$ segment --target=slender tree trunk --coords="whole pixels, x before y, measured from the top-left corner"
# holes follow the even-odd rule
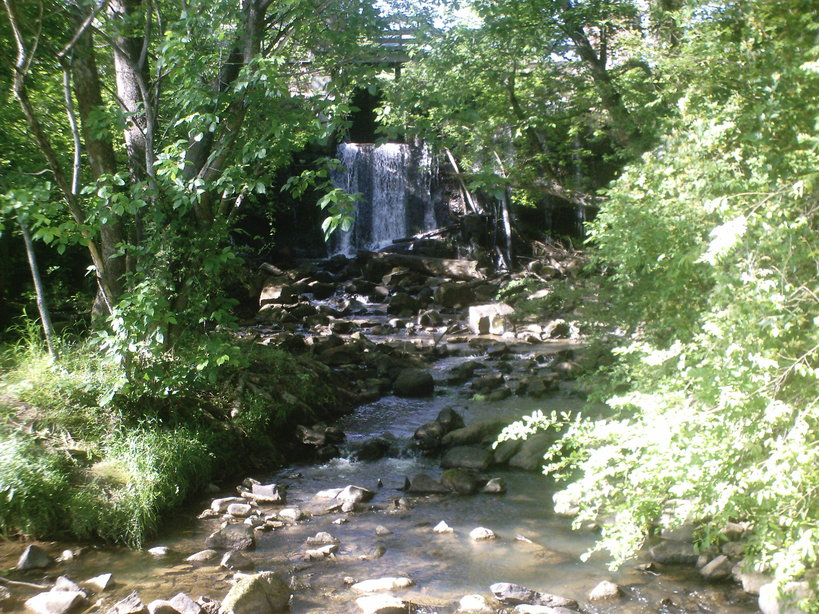
[[[41,322],[44,331],[48,352],[52,360],[57,359],[57,354],[55,340],[55,335],[48,309],[43,285],[35,253],[32,239],[28,228],[21,215],[17,215],[17,220],[24,240],[27,256],[36,294],[36,300]]]
[[[97,180],[102,176],[115,174],[118,169],[113,145],[109,136],[96,133],[92,128],[91,115],[95,109],[103,108],[102,89],[94,52],[91,30],[87,30],[76,42],[71,63],[74,88],[87,157],[92,177]],[[100,243],[101,255],[106,264],[107,284],[113,295],[108,299],[113,303],[117,301],[123,290],[126,269],[125,258],[120,257],[119,249],[125,238],[123,221],[115,212],[108,210],[105,221],[100,224]],[[100,313],[104,308],[103,297],[98,295],[95,301],[95,313]]]

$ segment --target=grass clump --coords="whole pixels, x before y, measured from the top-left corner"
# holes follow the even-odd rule
[[[338,408],[333,388],[321,367],[276,349],[240,343],[234,349],[243,359],[222,364],[214,377],[175,378],[175,387],[139,383],[123,387],[120,366],[88,342],[62,345],[59,361],[50,361],[44,349],[35,343],[20,343],[7,348],[0,359],[0,425],[7,434],[0,436],[0,532],[7,535],[20,534],[41,538],[68,537],[95,539],[138,547],[161,525],[162,517],[212,481],[235,476],[237,472],[265,468],[283,458],[280,437],[299,422],[321,419],[330,408]],[[197,352],[178,351],[161,356],[162,367],[172,373],[197,372]],[[160,373],[159,365],[152,365],[152,373]]]

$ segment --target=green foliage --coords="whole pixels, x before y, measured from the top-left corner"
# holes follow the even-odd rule
[[[607,299],[611,301],[608,325],[631,333],[621,337],[617,364],[608,368],[609,387],[598,391],[613,411],[608,419],[577,418],[549,456],[547,470],[571,479],[570,490],[581,500],[578,524],[591,519],[604,525],[597,548],[609,550],[616,565],[632,555],[659,527],[695,522],[701,547],[714,543],[726,522],[748,520],[753,528],[745,548],[746,566],[771,571],[779,582],[809,577],[819,561],[816,545],[819,534],[819,440],[817,304],[817,197],[819,82],[816,14],[803,1],[708,3],[691,14],[678,53],[667,56],[660,69],[687,84],[676,115],[668,121],[663,141],[626,170],[607,192],[608,200],[590,229],[596,262],[610,273]],[[815,600],[802,607],[816,609]]]

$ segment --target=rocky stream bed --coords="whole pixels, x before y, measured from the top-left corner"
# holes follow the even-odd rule
[[[0,568],[11,570],[0,580],[0,610],[59,614],[70,612],[217,614],[312,613],[502,613],[758,613],[757,592],[769,579],[740,572],[744,526],[725,527],[730,537],[719,552],[694,553],[689,527],[667,533],[634,561],[611,573],[602,554],[581,563],[580,556],[595,543],[595,529],[571,531],[572,502],[559,494],[559,487],[539,473],[549,434],[492,447],[503,426],[535,410],[582,411],[585,404],[572,381],[589,363],[583,356],[584,343],[572,312],[527,318],[496,298],[503,279],[487,279],[472,261],[387,255],[312,263],[287,270],[267,265],[257,320],[240,333],[263,344],[311,354],[342,378],[359,407],[333,424],[303,424],[291,435],[300,460],[285,468],[249,478],[227,491],[214,486],[208,498],[168,519],[165,531],[142,551],[62,543],[39,543],[26,550],[14,541],[0,545]],[[568,284],[580,267],[576,256],[563,252],[533,263],[528,276]]]

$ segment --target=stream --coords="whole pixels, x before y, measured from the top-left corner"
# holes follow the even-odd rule
[[[413,612],[456,613],[461,596],[478,593],[490,598],[489,585],[506,581],[573,599],[588,613],[696,613],[749,614],[758,611],[755,600],[733,583],[706,583],[694,568],[665,566],[651,572],[637,569],[648,557],[629,562],[616,572],[607,569],[607,556],[598,553],[583,563],[579,557],[594,544],[596,534],[590,530],[572,531],[570,520],[553,513],[552,495],[559,487],[541,474],[505,470],[488,472],[488,477],[502,477],[507,485],[505,494],[445,495],[412,495],[399,490],[406,479],[422,472],[435,477],[440,475],[439,459],[421,454],[410,445],[416,428],[435,419],[442,409],[452,406],[468,424],[490,418],[512,420],[538,409],[579,411],[584,404],[570,382],[562,382],[558,390],[541,399],[514,396],[498,401],[474,400],[468,384],[446,384],[448,371],[467,360],[484,361],[483,352],[458,339],[448,344],[449,354],[429,367],[436,384],[434,397],[419,399],[386,396],[358,408],[338,424],[346,434],[343,455],[324,464],[293,465],[256,479],[287,485],[287,507],[299,507],[308,517],[303,521],[257,534],[256,550],[245,553],[257,570],[274,570],[289,578],[294,594],[291,610],[294,614],[360,612],[350,582],[389,576],[408,576],[415,585],[393,594],[415,605]],[[184,592],[194,598],[222,599],[231,587],[234,572],[219,567],[219,557],[205,563],[189,563],[185,558],[205,548],[205,538],[219,526],[220,519],[196,519],[197,514],[211,503],[207,498],[169,518],[164,531],[141,551],[63,543],[39,544],[55,556],[67,548],[82,549],[81,555],[50,570],[48,576],[66,575],[77,581],[110,571],[117,585],[105,592],[100,612],[135,589],[145,603]],[[322,489],[341,488],[351,483],[376,492],[367,510],[351,513],[327,512],[328,503],[313,496]],[[326,560],[305,561],[306,539],[324,530],[338,540],[339,550]],[[349,452],[376,435],[394,441],[393,449],[386,457],[370,462],[352,460]],[[527,358],[577,346],[576,341],[566,340],[525,347],[525,354],[505,357],[513,373],[525,367]],[[624,595],[613,600],[588,602],[588,592],[604,579],[619,584]],[[19,543],[0,543],[0,568],[12,569],[21,549]],[[432,332],[419,330],[397,336],[405,341],[433,344]],[[476,527],[490,528],[498,539],[474,542],[468,535]],[[36,589],[14,587],[19,612]],[[368,319],[386,320],[380,305],[369,305]],[[147,551],[153,546],[166,546],[170,553],[157,558]],[[454,531],[438,535],[432,528],[444,520]],[[40,575],[14,576],[34,583],[44,581]],[[263,336],[271,330],[261,325],[253,330]],[[235,496],[234,491],[211,494],[218,497]]]

